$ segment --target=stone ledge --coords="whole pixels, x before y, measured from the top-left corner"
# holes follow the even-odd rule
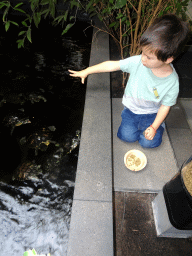
[[[111,132],[111,110],[110,87],[110,76],[107,72],[100,74],[95,74],[88,77],[83,121],[77,169],[70,227],[68,249],[68,256],[102,256],[111,256],[114,254],[113,249],[113,226],[112,203],[112,177]],[[90,61],[90,66],[104,61],[109,60],[109,38],[107,34],[94,29],[93,33],[96,35],[92,43]]]

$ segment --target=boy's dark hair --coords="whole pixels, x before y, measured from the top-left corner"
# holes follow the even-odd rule
[[[144,33],[141,37],[140,41],[140,45],[141,47],[145,47],[145,46],[150,50],[156,55],[158,60],[160,60],[164,62],[169,58],[171,57],[175,58],[181,53],[182,49],[186,43],[188,38],[189,30],[188,24],[183,21],[175,15],[173,14],[166,14],[161,17],[157,18],[152,24]]]

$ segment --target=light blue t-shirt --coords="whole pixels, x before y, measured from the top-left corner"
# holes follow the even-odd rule
[[[178,96],[179,90],[179,80],[177,74],[172,64],[173,72],[169,76],[161,78],[154,75],[150,68],[144,66],[141,61],[141,55],[137,55],[120,61],[120,69],[124,72],[126,72],[130,74],[125,90],[122,102],[124,106],[130,109],[133,113],[138,114],[148,114],[157,113],[161,105],[169,106],[173,106],[176,102]]]

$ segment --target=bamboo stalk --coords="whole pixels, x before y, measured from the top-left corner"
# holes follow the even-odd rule
[[[159,0],[159,2],[156,8],[151,20],[150,19],[149,26],[150,26],[154,20],[154,18],[155,18],[160,7],[162,3],[162,0]]]
[[[138,11],[135,7],[131,2],[132,1],[128,0],[126,1],[129,2],[137,14]]]
[[[134,37],[133,48],[133,52],[134,52],[137,46],[137,35],[139,27],[141,15],[142,1],[144,0],[140,0],[139,3],[137,14],[136,29],[135,27]]]
[[[133,29],[131,17],[130,15],[130,11],[127,4],[126,3],[126,8],[128,16],[128,17],[130,24],[131,34],[130,32],[131,38],[131,42],[133,42]],[[131,43],[131,47],[130,52],[132,52],[133,46]]]
[[[123,37],[122,39],[122,26],[121,17],[119,21],[120,23],[120,41],[121,55],[122,60],[123,58],[123,54],[122,41]],[[120,15],[121,11],[119,8],[119,13]]]

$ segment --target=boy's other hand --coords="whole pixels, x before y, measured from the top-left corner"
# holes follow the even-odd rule
[[[79,71],[67,70],[71,73],[69,75],[73,77],[80,77],[81,79],[81,83],[84,84],[85,79],[88,75],[86,71],[85,70]]]
[[[145,130],[144,135],[147,140],[153,140],[154,136],[155,136],[155,132],[153,128],[151,127],[149,127]]]

